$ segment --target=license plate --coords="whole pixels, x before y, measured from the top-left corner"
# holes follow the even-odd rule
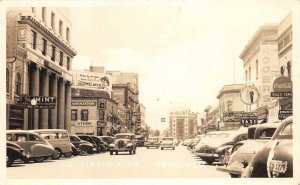
[[[283,173],[285,173],[287,169],[287,161],[283,162],[284,161],[272,160],[271,161],[269,166],[269,170],[272,172]]]

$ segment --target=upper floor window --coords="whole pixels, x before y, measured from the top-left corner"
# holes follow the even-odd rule
[[[6,93],[9,93],[9,71],[6,67]]]
[[[45,23],[46,21],[46,8],[44,7],[42,7],[42,19]]]
[[[55,29],[55,15],[52,11],[51,16],[51,26],[54,31]]]
[[[283,66],[281,66],[280,71],[281,75],[284,75],[285,70]]]
[[[70,30],[67,26],[66,31],[66,39],[69,43],[70,39]]]
[[[19,95],[21,94],[21,90],[22,86],[21,77],[20,73],[18,73],[16,74],[15,87],[15,92],[18,96]]]
[[[249,67],[249,80],[251,83],[251,67]]]
[[[84,121],[88,121],[88,110],[87,109],[83,109],[82,111],[81,109],[81,120]]]
[[[63,66],[63,53],[64,52],[60,51],[60,60],[59,65],[62,66]]]
[[[56,53],[56,47],[52,45],[52,53],[51,60],[54,61],[55,61]]]
[[[77,110],[76,109],[72,109],[71,112],[71,120],[73,121],[77,121]]]
[[[37,43],[37,33],[34,31],[32,31],[32,48],[35,49],[36,49]]]
[[[71,64],[70,57],[67,57],[67,70],[70,70],[71,66]]]
[[[46,55],[47,51],[47,40],[43,38],[42,41],[43,47],[42,54],[45,55]]]
[[[59,24],[59,33],[62,37],[63,33],[63,23],[60,19]]]
[[[258,79],[258,60],[256,60],[256,79]]]
[[[31,8],[32,12],[32,13],[36,14],[36,8],[34,7]]]
[[[287,70],[289,78],[291,78],[291,64],[290,60],[287,64]]]

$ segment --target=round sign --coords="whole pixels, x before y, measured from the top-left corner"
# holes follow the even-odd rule
[[[286,76],[278,76],[280,77],[276,78],[273,84],[273,90],[276,92],[292,92],[292,83],[291,79]]]
[[[259,97],[259,94],[257,88],[253,86],[245,86],[245,87],[241,89],[240,97],[241,97],[242,102],[248,105],[251,105],[257,102]]]

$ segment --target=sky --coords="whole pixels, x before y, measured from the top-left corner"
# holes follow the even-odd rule
[[[245,1],[233,0],[219,1],[215,0],[209,1],[192,1],[188,0],[174,1],[156,1],[147,0],[143,1],[130,1],[114,3],[102,3],[97,6],[75,7],[69,9],[73,26],[71,40],[73,47],[77,50],[78,54],[73,60],[72,68],[76,70],[88,69],[90,65],[97,66],[104,66],[106,70],[139,73],[139,100],[146,108],[146,124],[155,129],[165,129],[168,125],[168,112],[175,106],[183,106],[194,112],[203,113],[207,105],[216,106],[218,102],[217,96],[219,91],[224,85],[236,83],[243,83],[243,61],[238,57],[259,27],[266,23],[279,23],[292,9],[294,1],[284,0],[252,0]],[[166,118],[166,123],[161,123],[161,117]]]

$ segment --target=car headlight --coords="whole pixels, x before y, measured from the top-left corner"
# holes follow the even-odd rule
[[[125,146],[128,147],[132,147],[133,146],[132,143],[129,143]]]
[[[115,146],[116,145],[112,143],[108,146],[111,148],[114,148]]]

